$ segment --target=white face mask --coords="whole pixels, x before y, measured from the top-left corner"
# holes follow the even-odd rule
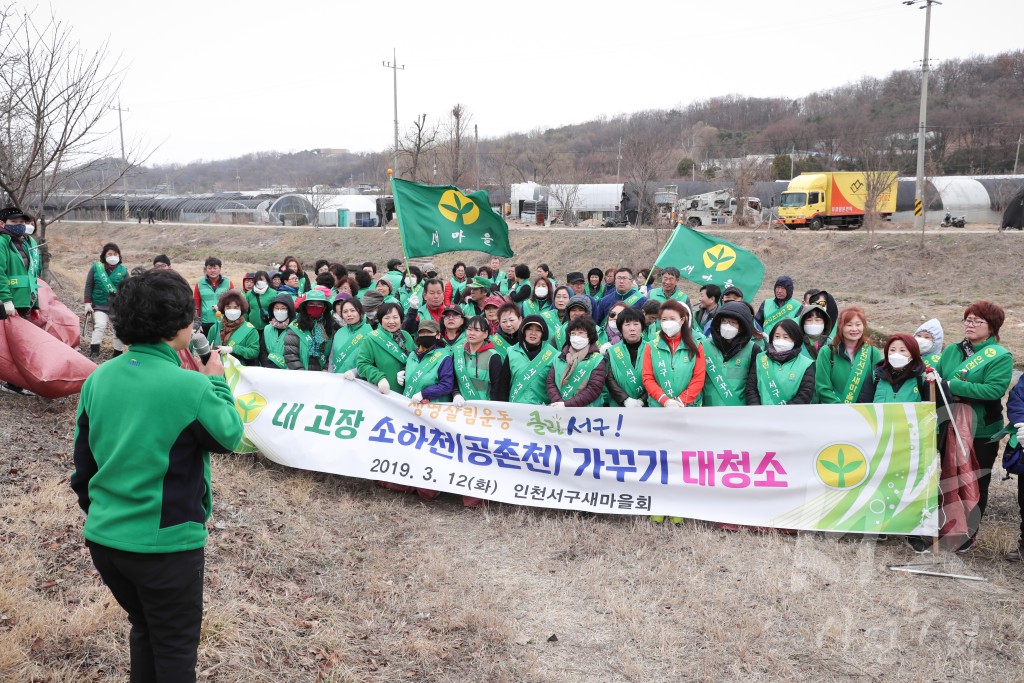
[[[921,353],[924,354],[928,353],[932,348],[933,344],[932,340],[920,337],[914,337],[917,342]]]
[[[279,308],[274,310],[274,316],[277,321],[282,322],[288,319],[289,315],[287,310],[281,309]]]
[[[569,339],[570,344],[574,350],[581,350],[589,345],[589,340],[587,337],[579,336],[571,336]]]
[[[616,332],[618,331],[617,322],[616,320],[609,320],[607,324],[607,326],[608,330]]]
[[[804,325],[804,329],[805,333],[809,335],[816,336],[822,334],[824,330],[824,323],[813,322],[809,322]]]
[[[783,353],[791,351],[794,347],[794,343],[792,340],[784,339],[776,339],[772,344],[775,350]]]
[[[415,277],[409,276],[404,279],[405,286],[410,289],[414,288],[417,283]]]
[[[546,298],[548,294],[548,289],[543,287],[536,287],[535,292],[537,298]]]
[[[730,340],[735,338],[739,332],[739,328],[733,325],[721,324],[719,329],[721,337],[726,340]]]
[[[901,354],[893,353],[889,353],[888,358],[889,364],[896,369],[900,369],[906,366],[910,362],[910,358]]]
[[[236,321],[241,317],[242,313],[241,309],[234,308],[232,309],[228,309],[224,312],[224,316],[230,321]]]
[[[671,320],[663,320],[661,323],[661,330],[669,337],[673,337],[680,333],[681,329],[681,324],[679,321]]]
[[[34,234],[35,229],[35,225],[30,223],[26,223],[25,226],[25,235],[30,235]]]
[[[117,256],[108,256],[105,260],[108,265],[113,266],[117,265],[120,261],[120,258]],[[28,235],[27,231],[26,232]]]
[[[252,290],[258,294],[265,293],[268,289],[268,285],[265,281],[260,281],[255,284]]]

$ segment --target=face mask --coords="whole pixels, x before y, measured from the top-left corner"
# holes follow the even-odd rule
[[[726,340],[732,340],[738,335],[739,329],[737,326],[724,323],[720,325],[719,332],[721,337]]]
[[[609,320],[607,324],[607,328],[611,331],[616,332],[618,331],[617,322],[616,320]]]
[[[117,265],[121,259],[117,256],[108,256],[105,260],[108,265],[113,266]]]
[[[772,342],[772,344],[776,351],[783,353],[790,352],[794,347],[794,342],[791,340],[787,340],[779,339]]]
[[[405,286],[410,289],[414,288],[416,284],[416,278],[411,276],[404,278]]]
[[[546,298],[548,294],[548,289],[543,287],[536,287],[535,292],[537,298]]]
[[[35,228],[36,227],[32,224],[26,224],[25,227],[25,235],[30,235],[34,234]]]
[[[896,369],[900,369],[908,365],[911,359],[908,357],[901,354],[893,353],[889,353],[888,358],[889,364]]]
[[[324,311],[324,305],[313,305],[311,304],[306,306],[306,311],[309,316],[314,319],[321,317]]]
[[[227,309],[224,313],[224,315],[228,320],[233,322],[237,320],[241,317],[242,311],[239,309]]]
[[[281,309],[274,309],[274,316],[277,321],[282,322],[288,319],[289,315],[287,310]]]
[[[26,234],[27,226],[24,224],[7,224],[3,227],[5,227],[6,231],[15,236],[22,236]]]
[[[268,289],[268,285],[265,281],[260,281],[253,286],[253,291],[259,294],[265,293]]]
[[[424,348],[429,348],[435,345],[437,340],[436,337],[429,335],[421,335],[417,337],[417,345]]]
[[[587,337],[579,336],[571,336],[569,340],[571,347],[576,350],[581,350],[589,345],[589,340]]]
[[[933,341],[928,339],[919,337],[914,337],[917,342],[921,353],[924,354],[928,353],[931,349],[933,345]]]
[[[822,334],[824,330],[824,323],[809,322],[804,325],[804,329],[805,333],[809,335],[816,336]]]
[[[679,321],[671,320],[661,322],[661,330],[669,337],[675,337],[681,330],[681,324]]]

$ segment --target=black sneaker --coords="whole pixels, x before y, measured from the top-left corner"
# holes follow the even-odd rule
[[[1005,560],[1012,562],[1020,562],[1024,561],[1024,540],[1021,540],[1015,549],[1009,552],[1005,556]]]
[[[922,554],[926,554],[931,552],[931,544],[929,540],[918,536],[908,536],[906,540],[915,553]]]
[[[959,555],[965,555],[970,554],[974,550],[975,544],[975,537],[969,537],[955,552]]]
[[[19,386],[6,382],[5,382],[0,385],[0,389],[16,394],[26,396],[34,396],[34,393],[23,388]]]

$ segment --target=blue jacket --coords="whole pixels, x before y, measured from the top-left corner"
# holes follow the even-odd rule
[[[1024,423],[1024,376],[1023,374],[1010,391],[1006,402],[1007,418],[1010,425]]]
[[[628,298],[638,292],[636,288],[631,288],[626,294],[620,295],[617,290],[613,290],[599,301],[593,318],[598,325],[602,324],[611,307],[618,302]],[[641,297],[631,305],[636,308],[640,308],[647,301],[647,297]]]

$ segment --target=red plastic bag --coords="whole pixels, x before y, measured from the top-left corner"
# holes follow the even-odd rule
[[[951,421],[955,422],[960,435],[967,435],[967,443],[961,444],[951,425],[947,426],[945,446],[941,461],[940,493],[941,519],[940,537],[947,548],[956,549],[976,532],[980,519],[979,501],[980,493],[978,482],[979,466],[973,446],[973,411],[969,405],[962,403],[951,403]]]
[[[21,317],[12,317],[0,322],[0,379],[28,390],[47,398],[57,398],[79,393],[85,380],[96,368],[96,364],[41,328]]]
[[[32,321],[48,333],[74,349],[78,349],[81,339],[81,323],[78,316],[64,305],[45,281],[38,279],[38,300],[39,306],[38,317],[34,317]]]

